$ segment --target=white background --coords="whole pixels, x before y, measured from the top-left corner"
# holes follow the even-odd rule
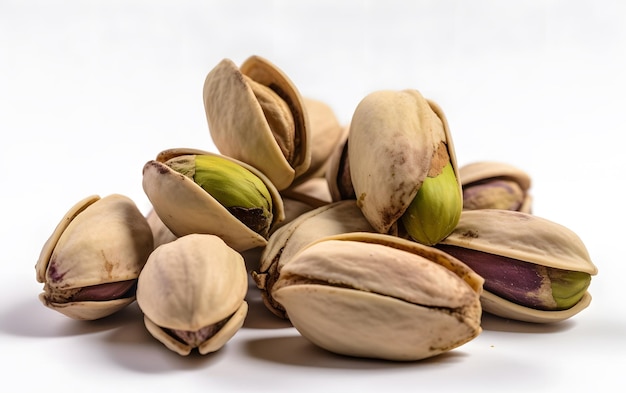
[[[620,1],[393,1],[151,1],[0,1],[0,116],[2,172],[1,200],[0,351],[2,386],[19,391],[159,391],[210,392],[233,391],[503,391],[590,391],[602,383],[613,391],[623,390],[626,342],[626,266],[623,243],[625,216],[623,146],[626,81],[626,3]],[[592,306],[568,321],[553,325],[531,325],[484,316],[483,333],[475,340],[447,354],[423,362],[397,363],[339,357],[315,348],[291,327],[271,316],[251,294],[251,309],[245,327],[216,355],[180,357],[158,343],[145,331],[136,305],[115,316],[94,322],[76,322],[42,306],[36,297],[43,286],[35,281],[34,265],[43,244],[65,212],[77,201],[91,194],[121,193],[131,197],[145,213],[150,208],[141,186],[142,165],[166,147],[190,147],[214,150],[207,128],[201,96],[204,77],[223,57],[240,63],[254,53],[265,57],[283,69],[304,95],[326,101],[345,125],[359,100],[372,90],[414,88],[440,104],[449,119],[459,164],[485,159],[505,161],[524,169],[533,177],[534,213],[572,228],[583,240],[600,271],[591,284]]]

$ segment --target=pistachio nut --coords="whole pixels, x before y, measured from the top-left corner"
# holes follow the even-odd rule
[[[481,331],[481,307],[479,298],[483,280],[463,263],[451,256],[432,247],[391,235],[355,232],[323,238],[305,247],[283,267],[274,289],[274,298],[283,305],[292,324],[302,335],[318,346],[332,352],[344,355],[402,361],[420,360],[451,350],[475,338]]]
[[[529,193],[531,185],[531,178],[526,172],[510,164],[490,161],[479,161],[470,163],[460,167],[459,172],[463,193],[463,209],[483,209],[488,208],[512,210],[531,213],[532,207],[532,198]]]
[[[44,245],[35,266],[37,282],[44,283],[44,290],[38,297],[44,305],[69,317],[81,320],[94,320],[113,314],[134,301],[137,278],[141,270],[153,248],[153,239],[150,226],[133,201],[124,195],[112,194],[101,199],[97,194],[83,199],[69,209]]]
[[[416,90],[378,91],[370,94],[361,101],[354,112],[348,137],[348,151],[351,179],[359,206],[374,228],[381,233],[389,233],[393,226],[399,223],[412,239],[427,245],[435,244],[450,233],[458,221],[462,206],[462,196],[454,148],[445,117],[437,105],[427,100]]]
[[[194,233],[214,234],[220,237],[230,246],[239,251],[265,246],[270,232],[273,226],[284,219],[284,206],[279,193],[270,181],[259,171],[253,167],[229,157],[196,149],[172,149],[161,152],[156,159],[146,163],[143,169],[143,188],[157,214],[168,228],[178,237]]]
[[[496,209],[481,209],[477,210],[464,210],[456,229],[436,247],[463,261],[485,279],[484,291],[481,299],[484,311],[506,318],[529,322],[543,323],[560,321],[571,317],[589,305],[591,297],[588,291],[591,278],[597,271],[582,240],[568,228],[549,220],[526,213]]]
[[[230,340],[243,324],[249,307],[244,299],[248,288],[248,276],[242,256],[217,236],[206,234],[189,234],[156,248],[147,261],[139,277],[137,288],[137,302],[144,315],[144,323],[150,334],[171,350],[183,356],[187,355],[196,347],[201,355],[219,350]]]
[[[271,235],[266,246],[261,254],[258,270],[252,271],[252,277],[261,292],[263,302],[270,311],[281,318],[286,318],[284,308],[273,298],[273,288],[281,270],[298,251],[308,244],[322,237],[349,232],[374,232],[374,230],[362,214],[353,199],[331,203],[311,210],[282,226]]]
[[[310,167],[312,154],[308,116],[301,95],[291,80],[277,67],[264,58],[257,56],[250,56],[239,68],[229,59],[224,59],[207,74],[204,84],[203,95],[206,116],[212,140],[220,153],[246,163],[260,170],[280,190],[287,188]]]

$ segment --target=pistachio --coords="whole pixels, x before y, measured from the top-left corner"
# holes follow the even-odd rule
[[[230,212],[252,230],[267,238],[272,221],[272,198],[266,186],[260,178],[242,166],[232,161],[216,155],[181,155],[173,158],[163,163],[173,169],[189,177],[197,184],[210,194]]]
[[[292,81],[275,65],[258,56],[251,56],[238,68],[230,59],[224,59],[207,74],[203,90],[203,96],[206,116],[212,140],[220,153],[246,163],[258,169],[280,190],[287,188],[299,177],[307,171],[311,163],[311,145],[309,123],[302,97]]]
[[[79,201],[65,215],[44,245],[36,264],[37,281],[44,284],[44,291],[39,296],[40,301],[46,306],[74,319],[87,320],[98,319],[115,313],[135,300],[135,289],[137,278],[153,247],[152,231],[145,218],[129,198],[118,194],[113,194],[104,198],[94,195]]]
[[[350,171],[350,165],[349,160],[347,134],[345,139],[337,145],[331,155],[325,177],[327,182],[332,201],[336,201],[352,199],[356,199],[356,196],[352,182]]]
[[[487,161],[481,161],[467,164],[459,168],[459,172],[462,183],[463,195],[463,209],[484,209],[489,208],[520,211],[527,213],[531,212],[532,199],[529,193],[531,182],[530,176],[525,172],[514,166],[506,163]]]
[[[331,107],[322,101],[306,97],[303,100],[305,106],[309,121],[311,144],[311,162],[308,170],[296,179],[294,183],[300,183],[308,180],[312,178],[324,177],[330,160],[331,155],[335,148],[335,146],[347,137],[346,128],[341,126],[334,112]]]
[[[427,177],[422,184],[417,194],[401,218],[404,227],[413,239],[423,244],[434,245],[453,230],[458,222],[462,208],[461,196],[458,190],[458,183],[450,162],[443,169],[441,173],[435,177]]]
[[[157,154],[157,158],[146,163],[143,170],[143,188],[157,214],[174,235],[178,237],[194,233],[214,234],[220,237],[231,247],[241,252],[252,248],[265,246],[269,235],[273,227],[284,219],[284,207],[281,196],[270,180],[254,167],[226,156],[195,149],[170,149]],[[210,192],[201,187],[194,179],[171,168],[170,164],[189,174],[194,171],[193,177],[200,181]],[[201,156],[199,174],[195,173],[198,167],[196,158]],[[218,163],[215,172],[208,163]]]
[[[435,244],[449,234],[455,225],[462,208],[461,190],[452,140],[444,114],[437,105],[427,100],[416,90],[378,91],[370,94],[361,101],[354,112],[348,137],[348,152],[351,178],[358,204],[374,228],[381,233],[390,233],[399,221],[415,240],[429,245]],[[414,202],[421,188],[428,178],[432,179],[423,194]],[[408,216],[402,219],[413,202]]]
[[[148,259],[139,277],[137,288],[137,302],[144,315],[144,323],[151,335],[162,343],[169,349],[183,356],[188,355],[195,347],[202,355],[221,349],[230,340],[243,324],[248,308],[245,298],[248,285],[248,277],[243,257],[216,236],[205,234],[190,234],[156,248]]]
[[[273,288],[283,266],[287,264],[294,254],[308,244],[322,237],[349,232],[375,232],[356,205],[355,200],[339,201],[318,207],[303,214],[279,228],[270,236],[267,246],[263,249],[260,259],[258,270],[252,271],[252,276],[261,293],[264,303],[271,312],[282,318],[286,318],[284,309],[273,297]]]
[[[479,297],[483,280],[460,261],[434,248],[393,236],[374,233],[347,233],[320,239],[303,248],[282,269],[274,289],[274,296],[284,307],[291,322],[302,335],[318,346],[332,352],[351,356],[406,361],[428,358],[453,349],[475,338],[480,332],[481,307]]]
[[[463,210],[458,226],[437,247],[463,261],[485,279],[482,301],[484,310],[502,317],[537,323],[562,321],[576,314],[589,305],[591,297],[588,291],[592,276],[597,274],[597,270],[580,238],[568,228],[543,218],[526,213],[495,209]]]
[[[163,222],[155,211],[152,208],[147,215],[146,219],[152,231],[153,235],[153,240],[154,248],[174,240],[178,237],[169,230],[169,229]]]

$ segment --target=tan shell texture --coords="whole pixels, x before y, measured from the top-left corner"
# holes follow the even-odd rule
[[[272,294],[272,288],[282,268],[300,249],[322,237],[349,232],[365,232],[374,230],[362,214],[354,200],[340,201],[322,206],[303,214],[289,223],[278,229],[270,238],[261,255],[258,271],[254,271],[252,275],[258,287],[262,292],[263,299],[268,309],[278,316],[285,318],[284,310],[281,305],[276,303]]]
[[[243,251],[257,247],[264,247],[267,243],[267,239],[252,230],[234,216],[214,198],[191,179],[173,170],[163,163],[172,157],[188,154],[195,154],[218,155],[213,153],[195,149],[172,149],[160,153],[156,160],[149,161],[143,168],[143,188],[158,215],[171,232],[178,237],[194,233],[211,234],[219,236],[231,247],[238,251]],[[245,167],[263,180],[272,196],[274,225],[284,219],[284,208],[281,196],[268,178],[256,169],[244,163],[225,156],[221,156]]]
[[[208,339],[213,341],[206,344],[206,348],[215,348],[218,341],[223,345],[241,326],[247,312],[247,304],[244,299],[248,288],[248,277],[243,257],[217,236],[204,234],[192,234],[177,239],[159,247],[152,253],[140,275],[137,288],[137,302],[145,316],[146,326],[152,335],[171,349],[183,354],[188,354],[192,348],[173,339],[164,329],[195,331],[222,321],[231,318],[219,333]]]
[[[206,115],[210,133],[214,144],[221,153],[247,163],[263,172],[279,190],[289,187],[295,179],[308,170],[311,162],[311,145],[308,119],[302,97],[293,83],[283,72],[270,62],[258,56],[251,56],[239,68],[230,59],[224,59],[208,73],[204,83],[203,94]],[[295,125],[295,134],[293,144],[293,159],[288,160],[277,143],[262,107],[252,89],[250,80],[272,89],[288,106]],[[276,111],[273,116],[280,118],[281,114]]]
[[[463,211],[457,228],[441,243],[503,256],[548,267],[588,273],[593,276],[597,274],[598,270],[591,260],[589,253],[581,239],[571,230],[561,225],[541,217],[525,213],[507,210],[489,209]],[[537,323],[562,321],[576,314],[589,305],[592,296],[587,292],[579,303],[570,309],[558,311],[546,311],[523,307],[484,291],[482,300],[484,310],[502,317]]]
[[[508,163],[493,161],[477,161],[461,166],[458,171],[461,180],[462,188],[470,187],[475,183],[492,179],[497,179],[510,180],[516,183],[524,194],[524,198],[518,210],[525,213],[531,213],[532,209],[532,197],[529,191],[532,184],[532,180],[529,174],[517,167]]]
[[[364,214],[376,230],[381,233],[389,233],[391,228],[402,215],[416,196],[431,167],[431,162],[437,148],[442,141],[447,143],[452,166],[458,179],[458,170],[454,148],[445,117],[439,107],[434,103],[427,100],[416,90],[391,91],[382,90],[369,94],[358,105],[353,115],[348,136],[348,150],[351,178],[358,203]]]
[[[35,267],[38,282],[45,283],[44,291],[39,297],[43,304],[74,319],[89,320],[98,319],[118,311],[135,300],[134,296],[115,300],[58,302],[49,299],[48,290],[61,291],[137,279],[141,270],[153,248],[152,232],[145,218],[129,198],[118,194],[113,194],[102,198],[96,195],[90,196],[78,202],[67,212],[43,247]]]
[[[352,356],[404,361],[424,359],[451,350],[475,338],[481,331],[480,323],[481,311],[479,297],[483,280],[459,261],[438,250],[389,235],[351,233],[322,239],[306,247],[284,266],[275,287],[274,296],[285,307],[290,320],[299,332],[315,344],[332,352]],[[444,259],[458,271],[463,271],[462,277],[447,267],[436,262]]]

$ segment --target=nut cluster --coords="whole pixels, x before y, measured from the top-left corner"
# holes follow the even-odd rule
[[[568,228],[531,214],[530,176],[514,166],[497,162],[476,162],[459,168],[450,129],[442,109],[415,89],[374,91],[357,105],[349,125],[342,126],[326,103],[303,97],[287,75],[268,60],[252,55],[240,67],[226,58],[209,71],[204,83],[203,98],[209,132],[219,154],[192,148],[173,148],[161,152],[144,164],[142,186],[153,208],[145,217],[126,196],[88,197],[71,208],[44,245],[36,265],[37,280],[45,285],[40,297],[43,304],[74,319],[91,320],[105,317],[137,300],[147,331],[167,348],[183,356],[196,349],[201,355],[219,350],[242,327],[248,311],[247,290],[258,290],[268,311],[290,322],[307,340],[329,351],[350,356],[405,361],[424,359],[454,349],[480,335],[482,311],[510,319],[538,323],[557,322],[572,317],[590,304],[589,285],[597,271],[581,239]]]

